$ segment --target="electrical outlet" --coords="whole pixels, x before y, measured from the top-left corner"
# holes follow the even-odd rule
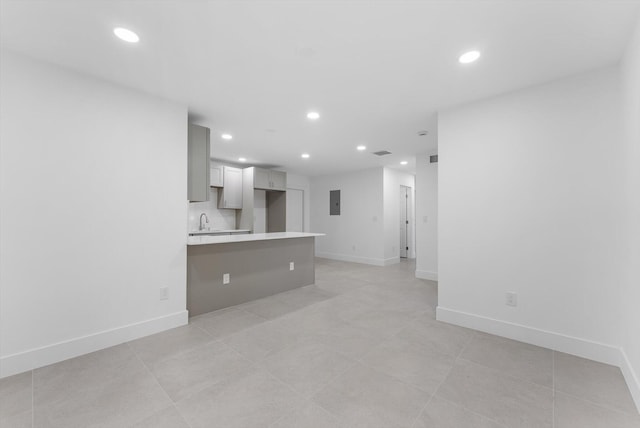
[[[289,265],[289,270],[292,271],[294,270],[294,262],[290,262]]]
[[[160,287],[160,300],[167,300],[169,297],[169,291],[168,287],[164,286],[166,287]]]
[[[225,273],[224,275],[223,273],[223,284],[229,284],[230,282],[230,275],[229,273]]]
[[[506,296],[506,305],[515,307],[516,305],[517,307],[517,294],[514,292],[507,292],[505,296]]]

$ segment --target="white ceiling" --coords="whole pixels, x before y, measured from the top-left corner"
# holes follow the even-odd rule
[[[277,166],[297,174],[318,175],[385,165],[413,170],[415,154],[435,149],[435,112],[444,108],[618,62],[639,13],[639,1],[528,1],[524,0],[498,1],[239,1],[115,1],[1,0],[1,46],[187,104],[192,121],[212,128],[212,156],[232,161],[243,155],[252,164]],[[140,35],[141,42],[132,46],[113,37],[112,29],[117,26],[129,27]],[[458,55],[472,48],[483,53],[479,62],[464,66],[457,62]],[[311,108],[321,113],[319,121],[311,122],[304,117]],[[387,149],[394,154],[380,159],[369,152]],[[218,138],[223,131],[234,135],[230,143]],[[354,147],[364,143],[369,149],[361,154]],[[423,129],[432,131],[429,137],[416,136]],[[311,159],[300,159],[301,152],[311,153]],[[398,166],[403,159],[411,161],[407,167]]]

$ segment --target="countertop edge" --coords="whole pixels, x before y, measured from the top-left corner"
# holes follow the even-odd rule
[[[189,236],[187,242],[187,246],[207,245],[216,244],[247,242],[271,240],[290,239],[324,236],[326,234],[320,233],[290,232],[276,232],[274,233],[247,234],[212,236]]]

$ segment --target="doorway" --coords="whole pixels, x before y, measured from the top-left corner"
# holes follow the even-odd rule
[[[304,232],[304,190],[287,188],[286,195],[286,231],[297,232]]]
[[[411,187],[400,185],[399,209],[400,215],[399,214],[400,225],[400,241],[399,245],[401,258],[407,258],[409,254],[410,218],[409,218],[411,202]]]

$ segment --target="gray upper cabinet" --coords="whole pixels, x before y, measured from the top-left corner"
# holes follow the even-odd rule
[[[211,162],[210,167],[210,187],[223,187],[224,183],[223,165],[215,162]]]
[[[242,209],[243,206],[242,201],[243,200],[242,195],[243,195],[242,186],[243,181],[242,176],[242,169],[225,166],[223,168],[223,175],[224,185],[221,190],[218,191],[218,208],[233,209]]]
[[[191,124],[189,123],[188,132],[188,200],[192,202],[200,202],[208,200],[210,183],[210,132],[209,128]]]
[[[286,173],[284,172],[272,170],[268,170],[256,167],[254,170],[254,188],[257,189],[281,191],[286,191]]]

